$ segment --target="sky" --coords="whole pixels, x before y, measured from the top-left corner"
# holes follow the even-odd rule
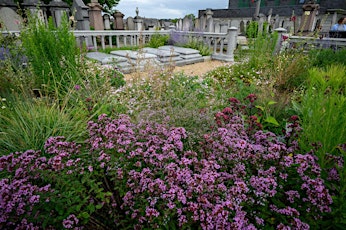
[[[228,0],[120,0],[119,4],[115,8],[125,15],[124,18],[136,16],[136,7],[138,7],[139,12],[139,16],[147,18],[168,19],[183,18],[185,15],[194,14],[197,18],[198,14],[198,10],[204,10],[208,8],[217,9],[228,9]]]

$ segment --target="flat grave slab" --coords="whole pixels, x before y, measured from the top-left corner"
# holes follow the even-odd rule
[[[148,47],[149,48],[143,48],[143,52],[152,54],[157,55],[158,59],[162,62],[165,63],[173,61],[173,62],[178,61],[182,59],[179,55],[179,53],[166,50],[162,50]]]
[[[157,59],[157,56],[153,54],[141,52],[136,51],[124,50],[119,50],[115,51],[111,51],[112,56],[113,55],[136,60],[139,59]]]
[[[199,51],[194,49],[181,47],[173,46],[162,46],[157,49],[162,50],[166,50],[176,52],[182,55],[188,55],[195,54],[199,54]]]
[[[85,55],[89,58],[92,59],[99,61],[102,65],[103,64],[120,63],[127,62],[127,59],[122,57],[119,57],[112,55],[99,52],[89,52]]]

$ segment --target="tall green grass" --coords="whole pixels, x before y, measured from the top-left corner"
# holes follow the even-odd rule
[[[55,27],[51,18],[49,20],[48,26],[43,22],[34,16],[30,16],[28,24],[21,32],[21,39],[24,49],[25,56],[28,58],[28,63],[34,74],[34,87],[41,90],[43,93],[48,94],[60,92],[66,92],[69,85],[80,80],[80,75],[78,69],[80,59],[77,58],[80,52],[76,45],[75,39],[73,34],[69,29],[68,19],[65,14],[59,27]]]
[[[0,117],[0,156],[12,152],[30,150],[28,149],[43,150],[45,140],[52,136],[64,136],[70,140],[81,140],[84,138],[86,125],[85,113],[82,107],[62,107],[60,103],[56,101],[51,101],[46,98],[32,98],[27,95],[13,95],[6,98],[6,108],[1,110]]]

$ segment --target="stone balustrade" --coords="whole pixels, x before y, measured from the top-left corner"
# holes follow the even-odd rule
[[[212,58],[227,61],[234,61],[233,52],[236,47],[237,39],[237,28],[232,27],[229,28],[227,33],[218,33],[198,32],[182,31],[170,30],[150,31],[110,30],[102,30],[98,31],[90,30],[86,31],[78,30],[73,31],[78,44],[84,44],[89,48],[97,50],[100,44],[101,48],[105,49],[106,45],[111,48],[114,46],[118,48],[126,46],[135,46],[144,45],[149,42],[151,38],[154,34],[169,35],[172,37],[179,37],[178,41],[188,41],[189,39],[193,39],[204,42],[212,51]],[[114,40],[116,44],[113,44]]]
[[[300,36],[295,36],[287,34],[287,31],[283,28],[279,28],[275,30],[279,33],[276,49],[276,53],[277,53],[285,49],[294,49],[298,48],[302,50],[317,49],[322,49],[331,48],[335,50],[343,48],[346,48],[346,38],[323,37]]]

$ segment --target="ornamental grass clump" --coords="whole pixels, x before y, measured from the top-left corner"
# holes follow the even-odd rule
[[[88,122],[89,138],[85,144],[78,145],[72,142],[66,142],[63,137],[51,137],[46,141],[45,152],[51,156],[45,160],[32,151],[1,157],[0,164],[1,183],[13,188],[12,194],[22,188],[11,184],[17,179],[26,179],[39,188],[31,193],[37,196],[33,206],[27,199],[23,204],[23,212],[14,218],[16,210],[2,209],[0,227],[4,228],[21,227],[23,223],[37,225],[41,224],[42,219],[56,229],[82,227],[89,229],[165,229],[262,229],[266,228],[289,229],[308,229],[314,226],[323,213],[329,213],[332,199],[320,175],[321,170],[312,151],[306,154],[298,154],[297,143],[300,129],[297,116],[292,117],[283,136],[278,136],[270,132],[265,132],[255,115],[243,116],[242,112],[248,107],[235,98],[231,98],[229,107],[216,114],[216,128],[202,137],[198,145],[194,146],[186,145],[187,134],[184,128],[171,127],[167,125],[147,122],[133,124],[127,115],[114,119],[102,114],[97,121]],[[14,207],[17,198],[7,194],[1,186],[1,206],[6,207]],[[23,168],[18,159],[24,155],[31,155],[32,163]],[[249,95],[246,99],[252,104],[256,99],[256,95]],[[36,164],[39,158],[42,163]],[[41,210],[36,213],[30,210]]]

